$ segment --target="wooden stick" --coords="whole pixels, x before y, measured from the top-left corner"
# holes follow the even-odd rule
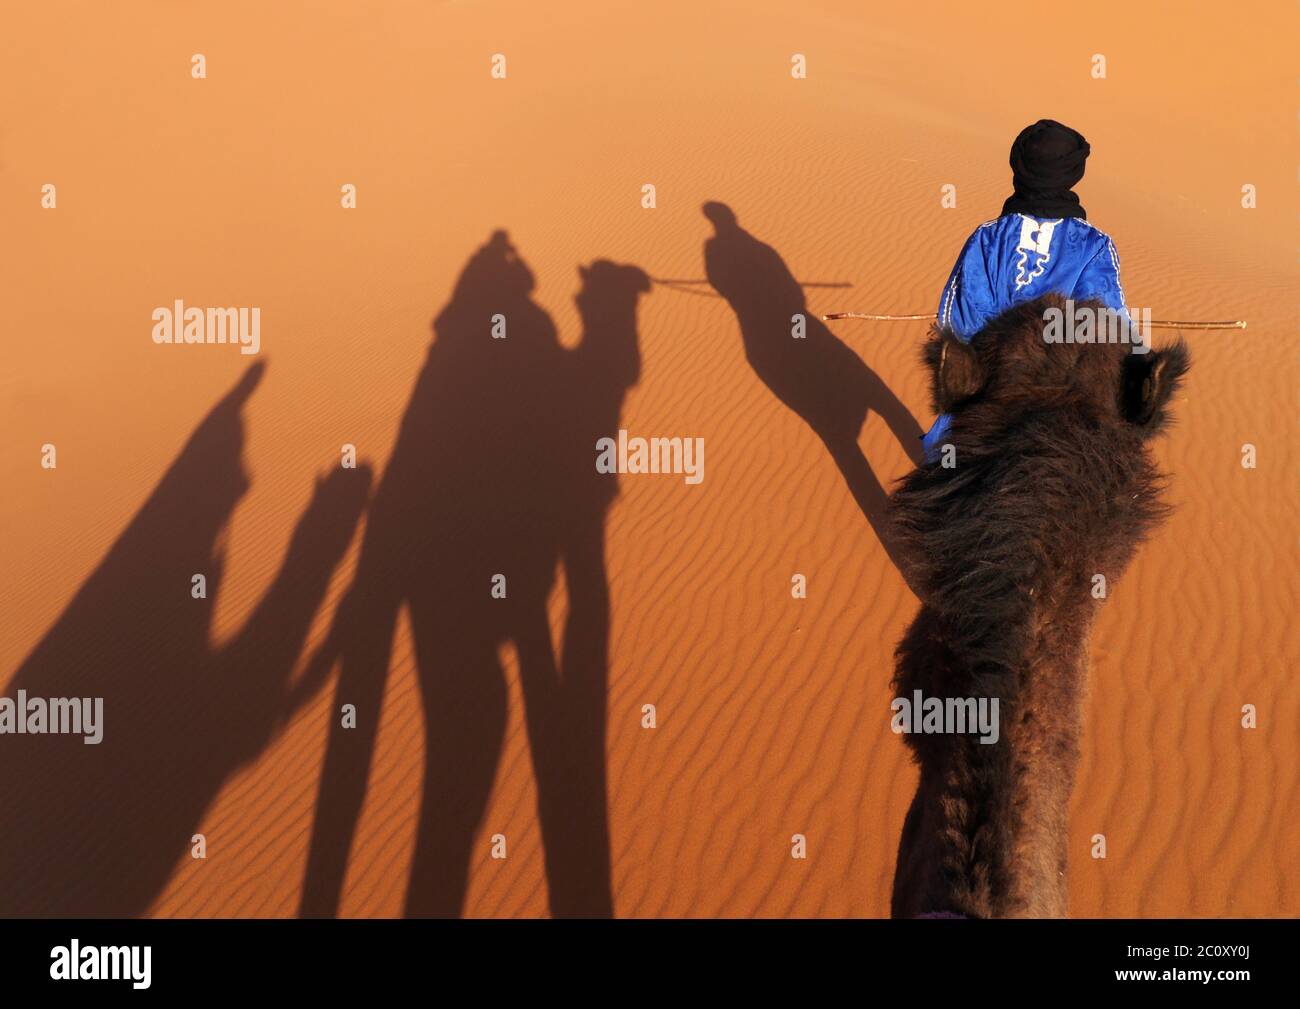
[[[1243,320],[1213,322],[1154,320],[1150,323],[1152,328],[1173,329],[1199,329],[1203,330],[1220,329],[1247,329],[1247,322]]]
[[[703,285],[711,283],[706,279],[668,278],[650,277],[652,282],[670,285]],[[853,283],[845,282],[797,282],[803,288],[851,288]]]
[[[1245,320],[1220,321],[1190,321],[1154,320],[1149,323],[1152,328],[1169,329],[1217,330],[1248,328]],[[844,312],[822,315],[822,321],[832,321],[844,319],[856,319],[878,321],[897,321],[928,320],[937,318],[937,314],[915,314],[899,315],[873,314],[853,312]]]
[[[821,317],[823,321],[832,321],[842,319],[861,319],[881,321],[928,320],[937,318],[937,314],[886,315],[849,312],[827,314]]]

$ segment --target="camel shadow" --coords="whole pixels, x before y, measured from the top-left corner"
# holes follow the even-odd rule
[[[894,565],[908,578],[886,518],[888,495],[857,443],[869,412],[882,418],[914,464],[922,463],[922,429],[905,405],[860,357],[831,333],[815,314],[808,313],[804,291],[776,250],[740,227],[732,210],[723,203],[709,202],[702,209],[716,231],[703,245],[708,283],[730,304],[739,321],[746,357],[756,374],[783,403],[801,417],[822,440],[860,508]],[[792,337],[793,316],[805,316],[805,336]]]
[[[636,304],[650,284],[642,270],[601,261],[581,270],[582,342],[570,349],[560,343],[552,319],[532,299],[533,275],[500,230],[471,257],[433,327],[436,335],[405,412],[394,449],[370,509],[356,577],[340,608],[326,649],[312,663],[311,677],[326,675],[337,661],[340,669],[301,902],[302,916],[335,916],[364,799],[399,611],[407,609],[425,718],[424,777],[404,913],[409,916],[454,916],[462,913],[469,866],[495,776],[506,727],[507,688],[498,650],[512,644],[518,657],[528,737],[535,774],[551,910],[554,915],[612,915],[605,763],[605,727],[610,604],[604,553],[604,517],[617,492],[616,476],[596,472],[596,441],[617,431],[624,395],[639,379]],[[569,607],[559,648],[553,643],[546,604],[562,568]],[[338,715],[342,705],[355,705],[356,727],[346,729]]]
[[[192,833],[225,781],[242,765],[255,759],[301,702],[288,681],[334,568],[347,548],[369,491],[369,470],[337,471],[317,484],[313,499],[299,520],[280,570],[253,615],[226,646],[214,650],[208,638],[224,566],[223,530],[248,485],[241,461],[244,434],[242,408],[260,380],[264,366],[254,365],[204,419],[138,513],[8,685],[8,697],[103,698],[102,741],[88,746],[81,735],[6,735],[0,765],[0,797],[8,824],[0,836],[0,916],[127,917],[145,913],[191,845]],[[206,577],[206,597],[195,598],[195,574]],[[213,852],[229,845],[224,839],[210,838]]]

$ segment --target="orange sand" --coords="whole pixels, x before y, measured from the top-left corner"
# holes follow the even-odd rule
[[[1246,333],[1187,333],[1195,359],[1173,434],[1158,449],[1178,512],[1141,552],[1099,621],[1070,843],[1073,915],[1300,915],[1300,707],[1297,550],[1295,7],[1188,10],[1184,3],[1105,3],[1032,14],[971,6],[665,2],[651,8],[507,3],[266,5],[46,4],[11,11],[0,81],[23,100],[0,113],[0,263],[6,316],[1,428],[0,684],[4,694],[208,413],[252,361],[229,348],[157,347],[148,338],[155,305],[260,305],[265,375],[242,409],[247,487],[227,525],[210,647],[231,643],[272,582],[313,486],[350,441],[381,477],[439,312],[472,251],[503,227],[538,279],[534,295],[568,346],[579,338],[577,266],[605,257],[663,277],[703,278],[704,201],[721,200],[804,281],[853,285],[807,290],[811,310],[932,311],[960,243],[1007,195],[1006,147],[1018,128],[1043,115],[1076,125],[1094,146],[1081,200],[1121,250],[1126,294],[1159,318],[1248,318]],[[657,285],[640,307],[641,378],[623,404],[622,425],[634,434],[704,437],[707,478],[623,477],[605,526],[611,612],[607,748],[613,902],[619,916],[886,915],[896,844],[916,776],[888,723],[892,648],[917,607],[819,440],[749,367],[727,302]],[[141,909],[160,916],[293,915],[298,906],[328,726],[336,719],[331,682],[156,845],[155,881],[135,887]],[[379,736],[339,907],[344,915],[401,914],[414,842],[425,730],[406,615],[399,622],[382,709]],[[505,648],[509,707],[503,752],[469,869],[466,915],[546,915],[547,886],[514,649]],[[833,329],[927,426],[926,382],[915,357],[923,325],[842,322]],[[107,739],[124,720],[114,701],[154,704],[150,678],[182,675],[88,643],[64,678],[106,696]],[[72,795],[96,748],[0,737],[0,760],[28,769],[31,795]],[[149,717],[181,719],[186,731],[118,741],[161,770],[174,759],[160,739],[221,730],[185,692],[164,688]],[[159,615],[142,554],[134,576],[99,596],[100,618],[148,628]],[[71,863],[98,844],[74,809],[48,813],[42,856]],[[870,416],[859,445],[886,486],[910,465],[888,427]],[[309,626],[308,648],[320,642],[356,562],[358,534]],[[106,782],[144,810],[152,801],[149,774]],[[117,879],[142,871],[125,846],[96,869]],[[0,804],[0,831],[26,831],[23,807]],[[549,605],[556,638],[567,607],[562,581]],[[189,858],[190,832],[206,834],[208,858]],[[807,54],[808,79],[791,79],[790,54]],[[340,185],[357,185],[357,210],[339,208]],[[1108,836],[1109,858],[1089,858],[1092,834]],[[44,442],[58,446],[57,471],[39,467]],[[1258,706],[1259,729],[1239,727],[1244,703]],[[808,836],[808,859],[789,857],[793,833]],[[190,78],[192,53],[207,55],[207,80]],[[1089,77],[1092,53],[1108,57],[1107,79]],[[792,574],[808,576],[808,599],[791,599]],[[958,208],[940,209],[942,184],[957,185]],[[488,76],[494,52],[507,55],[508,78]],[[57,185],[57,210],[38,205],[45,182]],[[659,728],[640,728],[644,703],[657,705]],[[1240,207],[1244,183],[1258,187],[1258,210]],[[507,860],[489,857],[495,833],[509,839]],[[657,186],[657,208],[640,207],[642,184]],[[1257,446],[1258,468],[1241,467],[1242,444]],[[190,482],[199,509],[207,480]]]

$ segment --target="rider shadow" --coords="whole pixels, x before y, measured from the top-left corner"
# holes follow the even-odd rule
[[[893,563],[906,578],[906,572],[890,535],[886,515],[888,495],[858,445],[858,436],[869,412],[881,416],[914,464],[922,463],[922,429],[903,403],[871,368],[807,309],[804,290],[776,251],[740,227],[732,210],[723,203],[709,202],[702,209],[716,230],[704,245],[706,274],[711,285],[730,304],[739,321],[746,357],[756,374],[783,403],[801,417],[822,440],[858,504]],[[792,337],[792,316],[805,317],[805,337]]]
[[[262,377],[262,364],[253,365],[204,419],[135,517],[7,686],[6,696],[37,698],[102,698],[102,741],[88,746],[79,734],[4,736],[0,766],[0,802],[7,822],[0,838],[0,916],[125,917],[145,914],[189,849],[193,832],[223,785],[238,768],[256,759],[310,693],[296,690],[289,680],[331,576],[351,540],[369,491],[370,470],[338,471],[318,482],[311,502],[299,520],[280,570],[252,616],[226,646],[215,649],[210,643],[212,615],[225,564],[224,533],[232,512],[249,485],[241,461],[244,438],[243,406]],[[196,598],[194,575],[204,574],[207,590]],[[229,840],[212,839],[214,850],[229,850]]]
[[[369,511],[357,574],[309,676],[325,676],[336,660],[341,663],[300,908],[302,916],[337,916],[347,864],[364,800],[398,615],[405,606],[413,636],[425,727],[423,786],[404,912],[409,916],[455,916],[462,912],[470,863],[504,743],[508,694],[498,649],[513,643],[518,659],[553,915],[612,915],[608,818],[605,785],[605,728],[610,602],[604,554],[604,517],[617,492],[616,477],[595,471],[596,441],[617,432],[624,395],[639,379],[636,307],[650,280],[638,268],[599,261],[581,271],[582,342],[570,349],[560,344],[552,319],[531,299],[534,277],[500,230],[472,256],[433,327],[436,335],[404,415],[392,456]],[[559,649],[553,643],[546,604],[562,568],[569,606]],[[342,704],[356,705],[356,728],[343,728],[337,714]]]

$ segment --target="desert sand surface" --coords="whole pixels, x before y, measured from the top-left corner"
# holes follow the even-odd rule
[[[1071,913],[1078,916],[1294,916],[1300,913],[1300,677],[1296,380],[1296,6],[1101,3],[1027,10],[963,4],[664,4],[42,4],[10,9],[0,74],[11,101],[0,115],[0,263],[6,309],[0,447],[0,692],[104,697],[105,741],[0,736],[0,912],[185,916],[395,915],[547,916],[561,874],[576,902],[610,900],[616,916],[886,916],[898,838],[917,775],[889,722],[893,647],[918,607],[842,473],[796,406],[847,373],[875,384],[858,446],[884,490],[911,468],[905,434],[932,421],[918,323],[832,322],[823,360],[793,372],[750,362],[736,312],[706,284],[653,284],[606,370],[572,371],[583,332],[579,268],[606,259],[658,278],[704,281],[709,200],[779,256],[764,268],[803,284],[809,311],[932,312],[961,243],[1009,194],[1008,144],[1022,126],[1044,116],[1076,126],[1093,145],[1081,202],[1119,248],[1127,299],[1164,319],[1248,319],[1245,332],[1186,332],[1195,361],[1158,454],[1175,508],[1107,601],[1094,633],[1081,767],[1070,816]],[[581,651],[587,673],[609,677],[603,725],[552,723],[562,790],[583,746],[607,754],[608,855],[583,848],[592,826],[558,818],[548,872],[524,702],[520,652]],[[472,256],[501,229],[534,278],[531,324],[560,343],[534,361],[525,335],[430,355],[432,329]],[[621,475],[610,501],[558,479],[543,448],[565,418],[602,416],[613,434],[705,439],[705,476]],[[336,694],[340,664],[308,670],[354,577],[373,521],[373,568],[381,671]],[[261,307],[261,352],[153,343],[151,311],[174,303]],[[374,751],[340,773],[357,813],[316,813],[330,733],[348,702]],[[526,642],[486,630],[489,580],[522,553],[536,570],[512,583],[512,608],[536,633]],[[361,506],[391,472],[402,418],[412,397],[429,405],[384,519]],[[422,814],[431,837],[452,820],[469,824],[442,849],[419,833]],[[308,872],[314,830],[338,849]],[[208,600],[191,599],[192,574],[206,573]],[[807,859],[791,858],[792,835],[807,837]],[[1256,705],[1258,728],[1242,728],[1242,705]],[[339,468],[345,443],[363,466]]]

